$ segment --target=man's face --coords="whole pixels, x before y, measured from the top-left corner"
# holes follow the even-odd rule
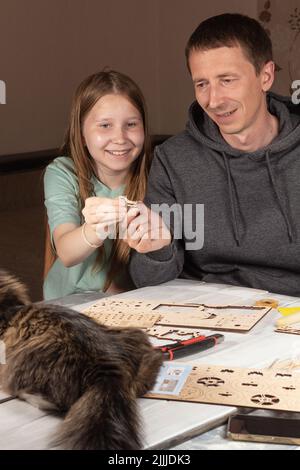
[[[223,47],[206,50],[192,50],[189,59],[190,68],[195,90],[196,99],[201,107],[218,126],[222,135],[241,134],[251,130],[257,122],[260,122],[266,112],[265,92],[271,87],[274,77],[272,62],[267,63],[257,76],[253,65],[239,46]]]

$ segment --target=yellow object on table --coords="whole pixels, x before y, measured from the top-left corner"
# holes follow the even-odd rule
[[[299,322],[300,322],[300,306],[296,307],[282,307],[278,308],[278,310],[282,315],[282,317],[277,320],[275,325],[280,327],[285,326]]]
[[[292,315],[298,312],[300,312],[300,306],[296,306],[298,307],[279,307],[278,310],[282,315],[283,316],[287,316]]]

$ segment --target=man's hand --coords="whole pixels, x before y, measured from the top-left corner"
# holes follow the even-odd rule
[[[137,208],[133,208],[128,211],[127,216],[120,224],[122,238],[127,242],[130,247],[141,253],[146,253],[158,250],[170,244],[172,239],[171,234],[169,230],[164,223],[162,218],[156,213],[147,208],[144,203],[138,203]]]

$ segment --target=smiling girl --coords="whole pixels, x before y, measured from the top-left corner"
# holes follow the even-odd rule
[[[131,200],[141,200],[144,196],[150,163],[150,143],[145,102],[139,87],[127,76],[115,71],[105,71],[93,75],[84,80],[77,89],[72,105],[69,126],[62,149],[63,156],[55,159],[47,168],[44,176],[45,201],[52,244],[57,257],[44,282],[44,296],[46,300],[56,298],[77,292],[90,291],[113,291],[124,290],[130,286],[130,280],[126,269],[130,249],[124,241],[114,235],[117,222],[121,221],[127,211],[118,196],[125,194]]]

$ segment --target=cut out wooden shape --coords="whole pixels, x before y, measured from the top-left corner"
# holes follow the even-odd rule
[[[153,327],[146,330],[146,332],[149,336],[156,337],[157,339],[177,341],[181,341],[191,339],[203,335],[204,332],[202,330],[191,328],[184,328],[173,326],[169,327],[157,325],[154,325]]]

